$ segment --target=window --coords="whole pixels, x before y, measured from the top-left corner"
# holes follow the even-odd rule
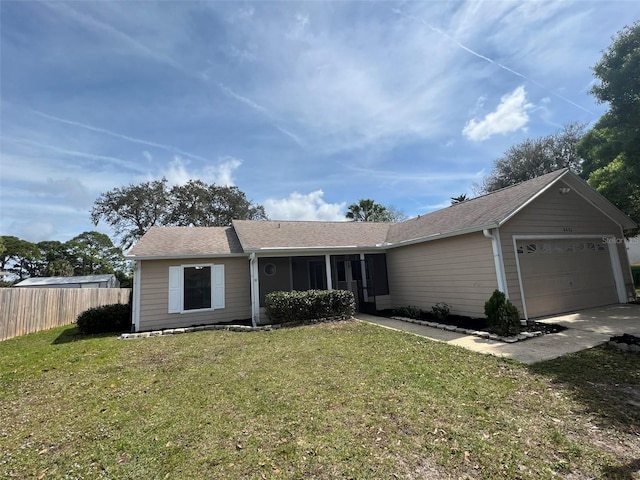
[[[181,313],[195,311],[211,310],[224,308],[225,299],[224,280],[224,265],[203,264],[201,265],[186,265],[169,267],[169,288],[168,309],[169,313]]]
[[[273,263],[269,263],[264,266],[264,272],[266,276],[273,276],[276,272],[276,267]]]
[[[552,253],[551,243],[542,243],[538,245],[542,253],[548,253],[546,254]]]
[[[183,272],[183,310],[188,310],[207,309],[211,308],[212,291],[211,286],[211,266],[198,266],[194,267],[184,267]]]

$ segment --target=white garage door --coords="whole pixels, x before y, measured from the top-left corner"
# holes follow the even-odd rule
[[[516,246],[527,312],[529,318],[618,303],[618,298],[609,253],[607,247],[601,238],[587,239],[539,240],[518,240]]]

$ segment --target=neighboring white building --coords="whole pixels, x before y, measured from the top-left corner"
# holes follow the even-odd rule
[[[34,288],[119,288],[120,284],[114,274],[104,274],[102,275],[74,276],[70,277],[32,277],[24,280],[16,284],[15,287]]]

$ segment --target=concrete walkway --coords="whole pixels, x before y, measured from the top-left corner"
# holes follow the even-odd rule
[[[611,336],[625,333],[640,336],[640,305],[628,304],[596,308],[559,316],[536,319],[541,322],[560,324],[568,329],[554,334],[549,334],[519,342],[509,344],[397,320],[358,313],[355,317],[360,320],[387,328],[402,331],[465,348],[476,352],[509,358],[528,364],[551,359],[597,346],[608,341]]]

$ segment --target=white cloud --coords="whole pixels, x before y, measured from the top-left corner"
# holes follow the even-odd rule
[[[334,221],[344,221],[346,203],[326,203],[323,198],[324,192],[321,190],[317,190],[305,195],[295,192],[291,193],[288,198],[280,199],[267,199],[264,203],[265,210],[270,219],[277,220],[311,220]]]
[[[192,179],[199,179],[206,183],[214,183],[221,186],[234,186],[233,174],[235,170],[241,166],[242,161],[236,158],[229,156],[219,158],[219,164],[214,166],[208,165],[201,169],[187,169],[191,162],[180,157],[176,156],[168,165],[165,169],[161,170],[161,176],[166,177],[170,185],[181,185],[186,183]]]
[[[503,96],[496,110],[486,115],[483,119],[478,121],[474,118],[467,122],[462,132],[469,140],[480,141],[485,140],[496,134],[506,133],[516,131],[526,126],[529,121],[529,116],[527,112],[534,106],[526,101],[526,92],[523,86],[519,86],[512,92]]]
[[[242,165],[242,161],[233,157],[228,156],[224,157],[224,161],[216,167],[213,168],[214,177],[214,181],[217,185],[228,186],[233,186],[234,182],[232,176],[234,171]]]

